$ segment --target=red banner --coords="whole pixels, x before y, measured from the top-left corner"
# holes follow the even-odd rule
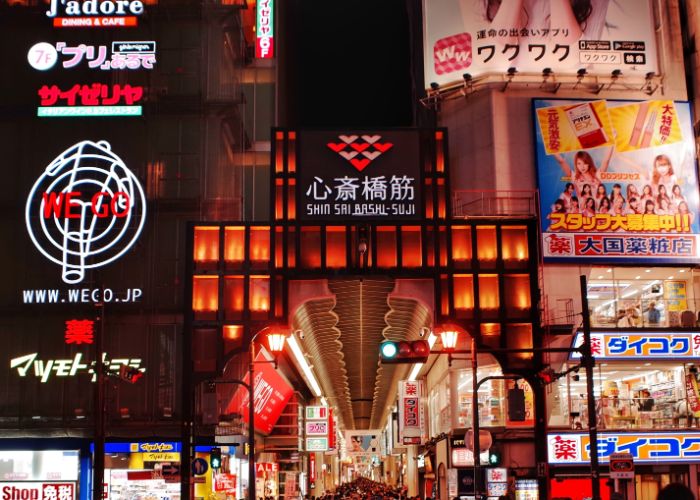
[[[697,381],[694,373],[686,373],[686,387],[688,406],[688,411],[693,413],[697,417],[700,413],[700,395],[698,389]]]
[[[255,417],[254,422],[255,430],[264,434],[270,433],[291,396],[294,390],[277,371],[275,367],[260,353],[255,359],[254,376],[254,395]],[[249,399],[248,390],[241,385],[227,406],[226,413],[240,413],[247,424],[249,420]],[[247,374],[243,381],[249,384],[249,375]]]

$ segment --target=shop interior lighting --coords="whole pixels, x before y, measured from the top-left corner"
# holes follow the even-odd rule
[[[322,392],[317,380],[314,375],[294,335],[287,337],[287,341],[297,362],[310,385],[310,386],[316,397],[322,397]]]

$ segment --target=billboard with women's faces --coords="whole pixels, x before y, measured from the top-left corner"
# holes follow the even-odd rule
[[[425,87],[434,82],[442,86],[462,82],[465,72],[474,77],[489,73],[504,73],[513,66],[519,72],[533,72],[539,74],[547,67],[557,74],[575,74],[582,68],[590,74],[610,75],[613,70],[621,70],[623,74],[644,76],[650,72],[657,73],[657,55],[652,4],[650,0],[424,0],[424,55]]]
[[[660,100],[639,102],[613,101],[533,100],[533,107],[536,138],[536,161],[541,198],[540,215],[545,259],[549,261],[666,263],[700,261],[698,236],[700,232],[698,180],[691,114],[689,103]]]

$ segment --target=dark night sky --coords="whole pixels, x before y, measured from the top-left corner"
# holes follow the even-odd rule
[[[413,125],[413,105],[411,75],[409,14],[406,0],[376,0],[372,1],[340,0],[282,0],[294,5],[294,12],[289,14],[294,26],[288,33],[296,38],[289,60],[291,69],[290,79],[295,82],[290,89],[296,97],[295,109],[297,125],[303,127],[385,127],[408,126]]]

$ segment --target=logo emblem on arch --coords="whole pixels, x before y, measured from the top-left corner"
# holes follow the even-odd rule
[[[330,142],[327,145],[331,150],[337,153],[351,164],[357,170],[361,172],[373,161],[393,147],[393,144],[389,142],[380,142],[382,136],[376,135],[341,135],[337,138],[341,141],[336,143]]]

